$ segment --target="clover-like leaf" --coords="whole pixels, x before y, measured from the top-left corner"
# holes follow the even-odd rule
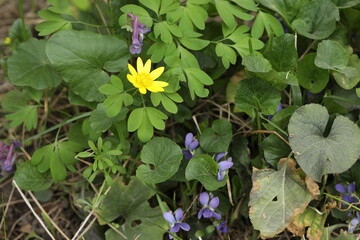
[[[271,169],[254,170],[252,178],[253,186],[250,195],[250,208],[249,215],[252,223],[255,229],[260,230],[261,236],[264,238],[270,238],[283,231],[288,225],[293,217],[302,213],[312,198],[312,197],[308,190],[305,181],[300,176],[299,172],[295,167],[296,164],[294,160],[290,159],[281,159],[278,164],[278,171]]]
[[[320,182],[323,175],[330,173],[340,173],[349,169],[356,161],[360,154],[360,130],[358,126],[346,117],[342,116],[337,116],[334,120],[329,130],[329,115],[326,108],[317,104],[308,104],[297,109],[291,118],[288,127],[290,145],[295,155],[296,160],[305,173],[315,180]]]
[[[142,162],[147,165],[141,165],[137,168],[136,175],[140,180],[146,183],[150,184],[163,182],[173,176],[177,171],[180,165],[183,155],[180,147],[170,139],[162,137],[158,137],[153,139],[146,144],[142,149],[140,158]]]
[[[14,179],[21,189],[26,190],[35,191],[39,191],[47,189],[51,186],[52,182],[52,180],[49,173],[42,173],[37,170],[36,166],[33,166],[30,161],[27,161],[20,165],[20,166],[16,171],[14,178]]]

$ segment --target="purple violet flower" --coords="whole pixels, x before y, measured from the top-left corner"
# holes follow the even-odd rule
[[[219,162],[227,153],[228,152],[223,152],[225,153],[220,153],[216,156],[216,160],[218,165],[219,171],[218,169],[217,179],[218,181],[222,181],[227,173],[227,170],[231,168],[233,165],[232,159],[230,156],[227,160]]]
[[[355,182],[351,182],[353,183],[349,184],[347,188],[342,184],[336,184],[335,187],[336,190],[341,193],[346,193],[343,197],[342,195],[342,200],[347,202],[351,204],[357,202],[356,198],[353,195],[353,194],[355,191]],[[347,205],[344,203],[342,203],[342,205]]]
[[[182,150],[183,153],[186,159],[189,160],[194,156],[194,153],[195,149],[199,146],[199,142],[194,136],[191,132],[187,134],[185,138],[185,149]]]
[[[180,228],[184,230],[185,231],[189,231],[190,229],[190,228],[189,224],[181,222],[183,217],[183,210],[180,208],[178,208],[173,215],[171,211],[163,213],[163,216],[166,221],[171,224],[169,232],[177,232],[181,229]],[[173,238],[170,233],[168,238],[172,239]],[[175,218],[174,216],[175,214]]]
[[[0,162],[2,166],[1,167],[2,171],[9,173],[11,173],[14,169],[14,163],[17,156],[16,152],[14,151],[16,147],[20,147],[21,145],[19,142],[15,141],[13,141],[10,146],[7,145],[3,143],[0,143]]]
[[[218,225],[215,227],[222,233],[227,233],[228,231],[227,220],[226,220],[222,222]]]
[[[204,192],[200,194],[199,198],[200,202],[203,207],[199,212],[198,215],[198,219],[202,218],[200,217],[209,218],[213,217],[216,219],[221,219],[221,215],[215,212],[214,210],[218,207],[219,203],[219,198],[217,197],[213,197],[213,195],[211,193],[210,195],[206,192]]]
[[[131,54],[140,54],[141,52],[143,43],[144,35],[145,34],[151,31],[151,28],[146,28],[146,25],[138,22],[138,17],[135,15],[129,13],[128,15],[133,19],[133,26],[132,39],[132,43],[129,49],[130,49]]]
[[[348,227],[348,231],[349,233],[353,233],[355,230],[360,221],[360,216],[359,212],[356,212],[356,217],[352,219],[349,223]]]

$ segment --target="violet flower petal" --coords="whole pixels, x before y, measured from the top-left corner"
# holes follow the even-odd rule
[[[214,198],[210,201],[209,206],[214,209],[218,207],[219,203],[219,199],[220,198],[216,197]]]
[[[229,161],[223,161],[219,163],[218,162],[219,169],[221,172],[230,168],[233,166],[233,162]]]
[[[336,184],[335,187],[336,190],[341,193],[346,193],[347,191],[344,185],[342,184]]]
[[[180,208],[178,208],[175,212],[175,219],[178,223],[179,222],[182,220],[183,216],[183,210]]]
[[[213,216],[214,218],[219,220],[220,218],[221,220],[221,215],[213,211]]]
[[[179,223],[175,223],[174,226],[173,225],[170,229],[170,232],[178,232],[180,229]]]
[[[224,179],[225,175],[226,174],[223,174],[219,169],[218,173],[217,178],[218,181],[222,181]]]
[[[189,134],[188,132],[185,138],[185,146],[187,149],[192,142],[193,140],[193,133],[189,132]]]
[[[207,206],[209,202],[209,198],[210,198],[208,193],[206,192],[204,192],[200,194],[199,198],[200,202],[203,206]]]
[[[177,221],[175,219],[172,213],[171,215],[171,212],[164,212],[163,215],[164,219],[172,225]]]
[[[186,149],[182,150],[182,151],[184,155],[185,159],[190,160],[193,156],[193,155],[189,150]]]
[[[189,231],[190,229],[190,225],[186,223],[178,223],[178,224],[180,227],[181,228],[185,231]]]
[[[223,153],[219,153],[216,157],[216,161],[218,161],[222,158],[228,153],[226,152],[221,152]]]
[[[196,140],[194,140],[190,143],[188,147],[190,150],[194,150],[198,147],[199,143],[198,140],[194,139]]]
[[[348,185],[348,192],[350,193],[354,193],[355,191],[355,182],[352,182],[352,183]]]
[[[198,218],[199,220],[202,216],[205,210],[205,208],[201,209],[198,213]]]
[[[204,218],[210,218],[214,215],[214,211],[213,211],[208,208],[204,208],[203,215]]]

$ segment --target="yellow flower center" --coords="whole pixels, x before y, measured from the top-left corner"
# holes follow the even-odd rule
[[[153,81],[153,80],[148,73],[140,73],[136,76],[136,80],[138,84],[146,88],[150,86],[151,86],[151,85]]]

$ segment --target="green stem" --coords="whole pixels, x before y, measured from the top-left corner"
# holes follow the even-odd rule
[[[112,27],[102,25],[92,24],[80,21],[71,21],[71,23],[83,24],[84,25],[93,27],[104,28],[114,28]]]
[[[302,96],[300,86],[291,85],[292,97],[293,105],[296,105],[301,106],[302,104]]]
[[[95,0],[95,4],[97,11],[98,11],[101,18],[104,24],[107,28],[106,29],[109,35],[111,35],[111,33],[108,28],[107,25],[107,23],[101,10]]]
[[[328,96],[324,96],[324,98],[327,98],[341,101],[349,103],[356,105],[360,105],[360,102],[351,100],[346,98],[336,96],[332,95]]]
[[[278,130],[280,132],[286,136],[288,136],[288,134],[282,129],[275,124],[271,121],[268,119],[262,116],[264,115],[260,114],[260,116],[259,114],[260,118],[266,121],[272,126]]]
[[[21,19],[22,25],[22,31],[23,37],[23,41],[26,41],[26,33],[25,22],[24,13],[23,4],[23,0],[19,0],[19,14]]]
[[[358,211],[360,211],[360,208],[355,206],[353,205],[355,204],[351,204],[345,201],[338,197],[324,192],[323,194],[334,199],[343,203],[353,208]]]
[[[91,115],[91,112],[87,112],[80,115],[74,117],[56,125],[44,131],[26,139],[24,142],[32,140],[42,136],[57,129],[62,127],[63,126],[80,119],[87,117]]]

